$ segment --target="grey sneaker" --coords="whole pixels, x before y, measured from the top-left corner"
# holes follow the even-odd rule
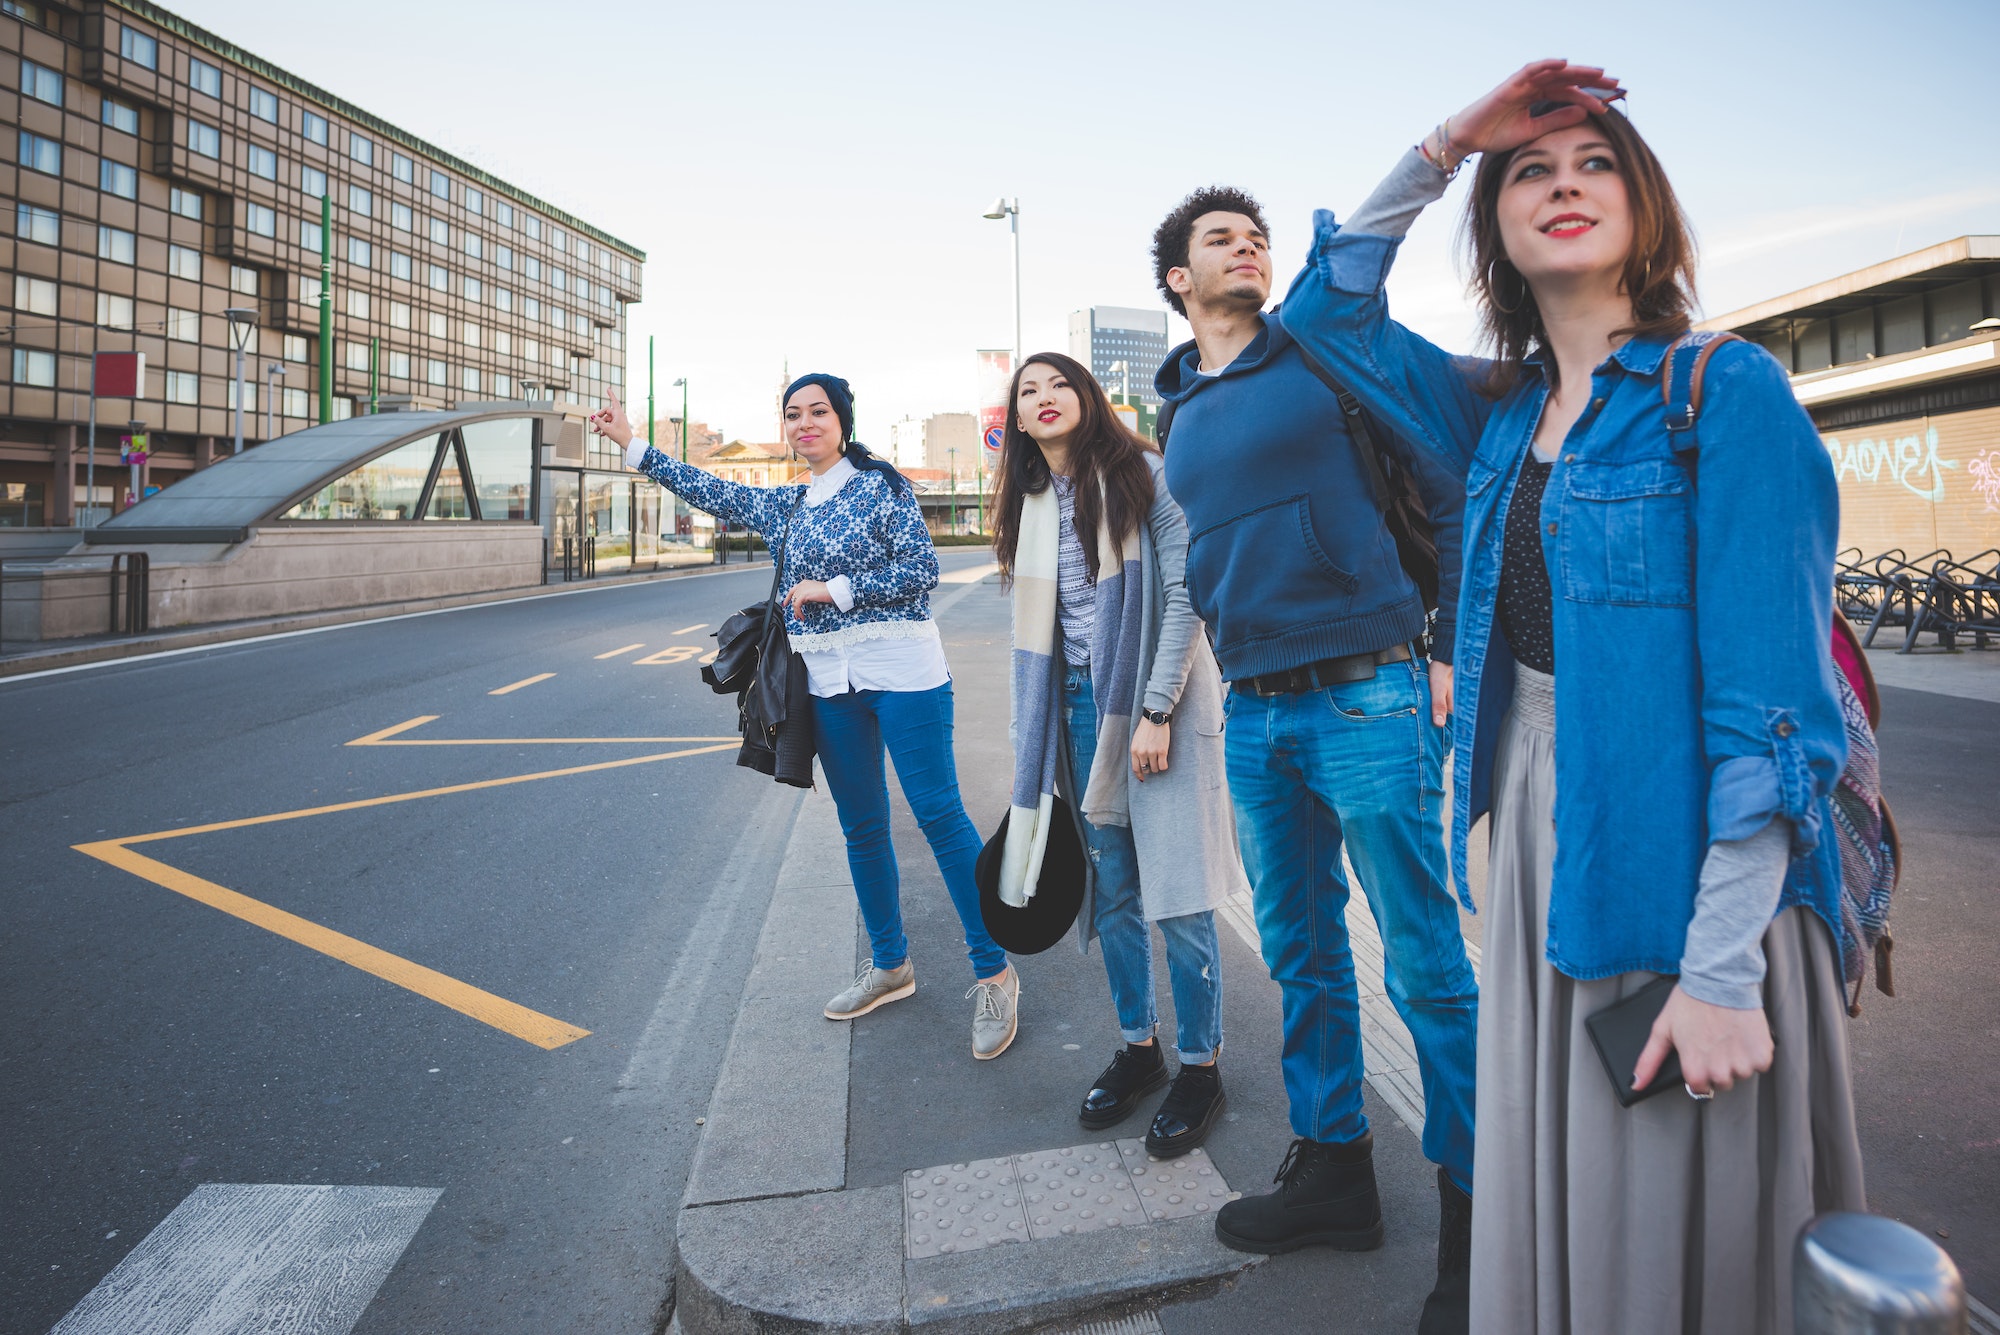
[[[869,1013],[882,1005],[911,996],[915,989],[913,963],[908,960],[891,970],[879,969],[870,962],[863,966],[853,985],[830,1000],[823,1012],[827,1018],[835,1020],[850,1020]]]
[[[976,982],[966,995],[968,999],[976,998],[972,1023],[973,1056],[978,1060],[990,1060],[1002,1054],[1014,1039],[1018,1026],[1018,998],[1020,990],[1018,971],[1010,966],[1006,975],[997,981]]]

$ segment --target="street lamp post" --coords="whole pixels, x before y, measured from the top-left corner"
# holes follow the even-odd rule
[[[270,362],[265,366],[266,384],[266,442],[276,437],[274,427],[274,411],[275,405],[274,380],[287,374],[285,366],[279,362]]]
[[[239,455],[243,451],[244,433],[243,422],[244,360],[245,348],[250,334],[256,327],[258,312],[255,308],[228,307],[224,313],[228,320],[235,361],[235,376],[234,453]]]
[[[1013,353],[1016,370],[1022,354],[1019,219],[1018,197],[1010,201],[1003,196],[997,198],[982,216],[990,220],[1008,219],[1012,241],[1012,266],[1014,305],[1014,332]]]

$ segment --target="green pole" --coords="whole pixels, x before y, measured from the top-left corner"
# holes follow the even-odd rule
[[[332,343],[332,329],[333,313],[331,291],[332,264],[331,259],[331,210],[330,197],[323,195],[321,203],[322,245],[321,285],[319,318],[320,372],[319,423],[325,424],[331,421],[331,400],[333,392]]]
[[[378,411],[378,383],[379,337],[371,337],[370,344],[369,399],[369,415],[375,415]]]
[[[649,336],[648,343],[647,441],[650,448],[656,446],[654,422],[655,413],[654,404],[654,336]]]

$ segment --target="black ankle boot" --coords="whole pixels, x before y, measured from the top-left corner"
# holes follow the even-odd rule
[[[1274,1255],[1309,1245],[1323,1245],[1350,1251],[1372,1250],[1383,1245],[1383,1227],[1372,1161],[1372,1133],[1365,1133],[1354,1142],[1326,1143],[1296,1138],[1274,1179],[1278,1189],[1269,1194],[1241,1198],[1223,1205],[1216,1218],[1217,1240],[1236,1250]]]
[[[1418,1335],[1466,1335],[1469,1325],[1470,1248],[1472,1224],[1472,1198],[1456,1186],[1442,1166],[1437,1171],[1440,1200],[1437,1277],[1435,1287],[1428,1296],[1419,1322]]]
[[[1148,1153],[1162,1159],[1178,1157],[1202,1145],[1227,1104],[1217,1065],[1184,1065],[1180,1067],[1149,1129],[1145,1142]]]
[[[1158,1040],[1149,1045],[1130,1044],[1114,1055],[1110,1064],[1099,1076],[1084,1100],[1079,1115],[1080,1124],[1087,1129],[1096,1130],[1111,1126],[1130,1115],[1138,1100],[1165,1084],[1168,1076]]]

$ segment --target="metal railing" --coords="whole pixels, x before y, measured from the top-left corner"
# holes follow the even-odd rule
[[[595,534],[579,538],[576,534],[567,534],[562,535],[562,577],[564,582],[593,579],[596,575],[597,565],[596,547],[597,541]]]
[[[1946,1252],[1916,1230],[1889,1218],[1861,1213],[1837,1212],[1820,1215],[1802,1230],[1795,1244],[1793,1277],[1794,1335],[1966,1335],[1968,1324],[1966,1292],[1959,1271]]]
[[[1904,639],[1897,653],[1912,653],[1923,633],[1933,635],[1939,648],[1955,650],[1961,637],[1970,637],[1975,648],[1986,649],[2000,642],[2000,549],[1991,549],[1961,562],[1943,548],[1912,559],[1899,548],[1869,559],[1854,547],[1841,553],[1835,577],[1836,608],[1852,621],[1865,624],[1862,643],[1870,648],[1884,628],[1902,629]]]

